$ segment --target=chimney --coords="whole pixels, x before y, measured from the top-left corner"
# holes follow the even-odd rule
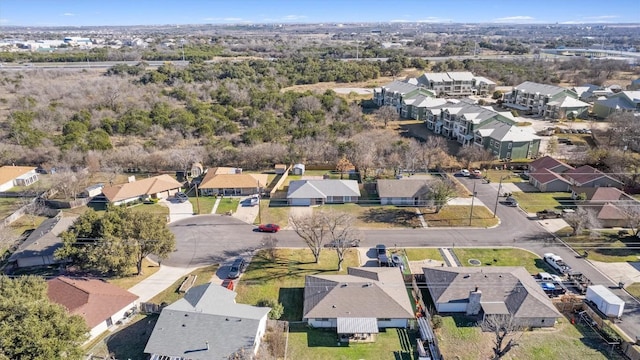
[[[477,285],[474,291],[470,291],[466,313],[468,315],[475,315],[479,314],[481,309],[481,305],[480,303],[481,301],[482,291],[478,289]]]

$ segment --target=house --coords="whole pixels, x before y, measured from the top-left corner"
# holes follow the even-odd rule
[[[2,166],[0,169],[0,192],[6,191],[16,186],[28,186],[34,183],[39,180],[37,172],[35,167],[19,166]]]
[[[138,296],[116,286],[101,280],[85,278],[72,278],[60,276],[47,281],[47,293],[50,300],[63,306],[73,315],[78,315],[83,318],[90,329],[90,339],[94,338],[131,313],[137,306]]]
[[[268,178],[268,174],[250,174],[242,173],[242,169],[232,168],[214,168],[207,171],[198,188],[201,195],[247,196],[261,193],[267,184]]]
[[[429,181],[425,179],[377,179],[377,189],[381,205],[415,206],[427,206],[431,201],[427,199],[427,197],[430,191]]]
[[[284,174],[285,173],[287,169],[287,165],[283,164],[276,164],[274,167],[275,174],[280,175]]]
[[[502,267],[483,267],[423,268],[426,284],[436,309],[440,313],[463,313],[485,317],[493,315],[510,314],[519,325],[530,327],[553,327],[556,320],[562,316],[554,306],[541,287],[524,267]]]
[[[589,104],[569,96],[547,103],[545,110],[545,116],[554,119],[564,119],[562,118],[570,119],[585,118],[588,116]]]
[[[577,204],[578,207],[585,207],[587,210],[595,212],[595,216],[600,223],[600,226],[604,228],[617,227],[625,227],[629,226],[628,207],[640,208],[640,203],[632,197],[624,192],[614,187],[571,187],[572,198],[576,199],[580,196],[585,196]]]
[[[289,205],[298,206],[306,206],[336,203],[356,203],[361,195],[357,181],[351,180],[324,179],[322,180],[296,180],[289,183],[287,198]]]
[[[496,120],[490,120],[477,128],[474,133],[474,145],[482,147],[490,152],[500,159],[525,159],[537,156],[539,152],[541,138],[535,134],[535,130],[529,126],[519,126]]]
[[[415,318],[414,311],[407,293],[403,278],[399,268],[391,267],[348,267],[346,275],[306,275],[305,280],[303,318],[310,326],[318,328],[334,328],[342,339],[372,339],[381,329],[390,328],[404,328],[408,326],[408,321]]]
[[[118,185],[112,185],[106,186],[102,189],[102,193],[109,202],[114,205],[120,205],[139,200],[143,200],[148,198],[159,199],[166,199],[180,190],[183,185],[169,175],[164,174],[136,181],[133,177],[129,183]]]
[[[259,307],[235,303],[236,292],[216,284],[209,283],[189,289],[183,298],[165,307],[159,317],[144,350],[149,355],[151,360],[180,359],[200,360],[219,359],[230,359],[231,355],[242,349],[254,355],[256,354],[266,329],[267,317],[271,309],[267,307]]]
[[[580,100],[585,102],[592,103],[596,100],[601,97],[607,97],[612,95],[613,91],[609,88],[604,87],[592,84],[584,84],[584,85],[573,87],[571,90],[577,93]]]
[[[561,176],[561,174],[550,170],[546,168],[541,168],[529,173],[529,183],[535,187],[542,192],[564,192],[568,191],[571,185],[570,181]]]
[[[20,268],[42,266],[46,266],[59,263],[61,262],[55,259],[53,255],[58,248],[62,246],[62,241],[58,236],[69,228],[77,218],[73,216],[67,217],[56,216],[56,217],[47,219],[35,230],[30,234],[27,238],[9,258],[8,261],[10,268]]]
[[[566,97],[577,99],[578,95],[574,91],[564,88],[552,85],[542,84],[527,81],[513,88],[511,92],[505,94],[504,99],[503,106],[525,112],[539,115],[547,117],[559,116],[561,112],[554,112],[554,107],[548,107],[549,103],[559,102],[562,103]]]
[[[600,98],[594,102],[592,111],[594,115],[600,118],[605,118],[614,113],[640,113],[640,90],[633,91],[622,91],[605,98]]]
[[[577,168],[565,171],[563,175],[573,186],[586,187],[615,187],[621,189],[623,188],[624,184],[620,181],[588,165],[585,165]]]
[[[496,87],[496,83],[484,77],[478,76],[474,76],[472,82],[472,88],[475,90],[475,94],[484,96],[494,92]]]
[[[292,171],[293,175],[303,175],[305,171],[305,165],[299,163],[294,165]]]
[[[546,169],[556,173],[562,173],[566,171],[575,168],[565,163],[550,156],[544,156],[529,163],[529,172],[536,172],[543,169]]]
[[[439,96],[459,96],[457,97],[472,95],[476,92],[474,86],[474,75],[470,72],[442,72],[440,73],[425,73],[417,79],[419,84],[432,91]]]

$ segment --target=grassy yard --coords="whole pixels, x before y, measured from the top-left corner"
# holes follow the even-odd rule
[[[520,175],[508,170],[488,170],[484,172],[483,176],[485,176],[493,183],[499,183],[502,178],[502,183],[516,183],[524,181],[520,176]]]
[[[245,274],[241,277],[236,290],[238,294],[236,302],[256,305],[262,299],[272,299],[282,303],[285,310],[282,320],[299,321],[302,317],[303,294],[304,280],[306,275],[322,274],[327,275],[336,274],[337,258],[336,252],[325,248],[321,254],[319,263],[315,264],[310,249],[277,249],[275,253],[275,260],[271,259],[266,251],[258,252],[249,265]],[[345,274],[347,266],[358,266],[358,255],[356,250],[350,249],[345,256],[342,274]]]
[[[565,192],[551,192],[547,193],[537,192],[515,192],[511,195],[518,201],[520,207],[526,212],[533,213],[547,209],[562,209],[568,207],[572,207],[574,203],[573,199],[571,199],[570,194]]]
[[[469,223],[469,217],[471,209],[471,206],[459,205],[453,206],[445,206],[437,215],[432,209],[422,209],[423,216],[427,222],[429,227],[469,226],[476,227],[488,227],[497,225],[499,219],[493,216],[493,214],[490,210],[483,206],[474,206],[471,222],[471,226]]]
[[[375,342],[369,343],[338,344],[336,331],[332,329],[314,329],[298,324],[290,327],[287,357],[291,359],[305,359],[309,360],[340,359],[349,360],[353,359],[382,360],[392,359],[405,360],[414,359],[415,333],[410,333],[403,329],[388,329],[378,334]]]
[[[4,219],[20,208],[24,204],[24,200],[20,198],[0,198],[0,219]]]
[[[148,301],[157,304],[165,303],[170,304],[182,298],[184,294],[177,292],[184,279],[184,277],[175,282],[169,287]],[[197,275],[196,281],[194,286],[205,284],[211,281],[211,277],[214,275],[218,268],[218,265],[210,265],[210,266],[199,268],[190,273],[192,275]]]
[[[564,238],[565,242],[581,255],[585,250],[589,252],[589,259],[602,262],[629,262],[640,261],[640,252],[637,248],[638,238],[631,236],[619,237],[616,231],[612,232],[603,232],[598,238],[593,239],[586,235],[575,236]]]
[[[169,216],[169,207],[159,204],[138,204],[128,208],[135,212],[145,212],[155,214],[160,216],[165,217]]]
[[[439,261],[444,261],[438,249],[436,248],[406,248],[404,250],[406,254],[409,261],[419,261],[427,259],[431,259]]]
[[[507,359],[530,360],[565,359],[623,359],[615,353],[609,355],[609,347],[602,341],[600,337],[589,329],[581,325],[575,326],[570,324],[565,318],[561,318],[558,324],[552,329],[539,329],[524,332],[518,340],[519,345],[514,348],[503,358]],[[436,331],[441,351],[445,359],[475,360],[491,358],[494,335],[489,332],[483,332],[469,320],[463,316],[445,316],[442,327]]]
[[[26,215],[28,216],[23,216],[9,225],[8,227],[11,231],[16,237],[22,235],[25,231],[35,229],[43,223],[47,218],[42,216],[30,216]]]
[[[197,214],[211,214],[216,198],[209,196],[200,196],[196,198],[190,195],[189,200],[191,203],[193,208],[193,212]],[[198,210],[198,202],[199,204],[199,213]]]
[[[632,295],[638,299],[640,299],[640,282],[637,282],[627,286],[625,289]]]
[[[131,276],[126,277],[109,279],[108,282],[121,288],[126,290],[132,287],[155,273],[159,270],[158,266],[150,262],[144,258],[142,268],[144,273],[140,276],[136,275],[137,270],[133,267]]]
[[[287,226],[289,217],[289,213],[290,207],[286,206],[269,206],[269,200],[260,200],[260,216],[262,223],[273,223],[278,224],[282,227]],[[260,220],[256,217],[256,223]]]
[[[330,210],[352,214],[356,219],[355,226],[369,228],[412,228],[421,226],[414,207],[406,207],[386,206],[374,205],[370,206],[357,204],[331,204],[321,206],[314,208],[314,211],[326,210]]]
[[[486,249],[468,248],[455,248],[453,250],[463,266],[474,266],[469,263],[470,258],[480,260],[482,266],[523,266],[532,274],[545,271],[550,271],[550,269],[543,260],[533,253],[524,250],[512,248]]]
[[[236,198],[222,198],[216,210],[216,214],[224,214],[230,211],[234,213],[237,211],[238,206],[240,202],[240,200]]]

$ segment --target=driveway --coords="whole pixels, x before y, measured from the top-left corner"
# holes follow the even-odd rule
[[[240,199],[240,203],[235,212],[231,215],[237,219],[248,224],[254,224],[256,218],[257,218],[259,211],[259,206],[250,206],[250,197],[244,197]]]
[[[193,217],[193,207],[190,201],[180,202],[174,198],[170,198],[161,200],[161,203],[166,205],[169,209],[170,213],[169,218],[169,222],[171,223],[188,218]]]

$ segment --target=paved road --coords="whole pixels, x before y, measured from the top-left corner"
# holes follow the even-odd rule
[[[460,247],[464,246],[483,247],[515,246],[529,250],[541,256],[545,253],[552,252],[558,254],[575,270],[581,272],[594,283],[612,286],[617,285],[617,280],[608,278],[585,260],[577,257],[575,253],[553,237],[533,219],[528,219],[525,213],[519,209],[497,204],[497,215],[502,220],[499,226],[489,229],[455,228],[441,228],[390,230],[364,230],[361,246],[372,247],[379,243],[389,246],[412,247],[426,246],[431,247]],[[178,267],[191,267],[226,261],[238,255],[260,247],[263,234],[255,232],[255,227],[229,216],[204,215],[182,220],[169,225],[177,236],[179,250],[171,255],[163,264]],[[626,302],[623,322],[618,325],[631,336],[640,335],[640,303],[621,289],[611,290]],[[492,210],[495,206],[497,192],[495,188],[481,180],[458,178],[465,185],[472,191],[474,182],[477,197]],[[284,231],[277,233],[278,247],[305,247],[303,241],[292,231]]]

